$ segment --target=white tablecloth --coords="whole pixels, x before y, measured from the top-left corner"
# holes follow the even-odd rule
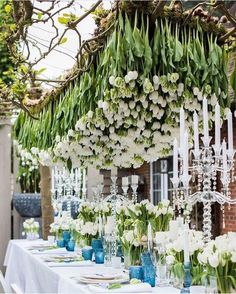
[[[97,271],[99,267],[103,272],[104,270],[109,271],[111,269],[102,265],[96,265],[88,267],[49,267],[42,259],[42,254],[34,254],[26,249],[34,244],[37,245],[38,242],[42,243],[42,241],[12,240],[9,243],[4,264],[7,267],[5,279],[10,284],[14,283],[25,293],[88,293],[92,293],[87,285],[79,283],[71,277],[77,277],[83,273],[90,273],[93,271]],[[171,294],[180,293],[180,290],[172,287],[156,287],[151,289],[153,293],[162,294],[166,293]],[[195,294],[204,293],[204,287],[191,287],[191,293]]]

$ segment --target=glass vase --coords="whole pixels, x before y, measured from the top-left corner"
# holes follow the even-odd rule
[[[71,235],[70,231],[63,231],[62,236],[65,243],[65,246],[67,246],[67,244],[70,240],[71,239]]]
[[[124,265],[125,269],[129,269],[129,268],[131,265],[131,260],[129,251],[124,251]]]
[[[155,287],[156,281],[156,270],[155,266],[149,265],[150,266],[145,266],[141,267],[143,268],[143,282],[145,282],[151,285],[151,287]]]
[[[206,284],[205,293],[208,294],[214,294],[218,293],[217,286],[217,281],[216,276],[208,276],[206,279]]]
[[[33,240],[37,240],[39,236],[38,233],[34,232],[27,232],[26,235],[26,239],[32,241]]]
[[[129,276],[130,280],[133,279],[139,279],[137,280],[143,281],[143,270],[142,266],[130,266],[129,269]]]

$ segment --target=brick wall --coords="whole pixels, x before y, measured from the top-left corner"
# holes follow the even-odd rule
[[[137,169],[119,169],[118,172],[118,180],[117,178],[118,189],[119,193],[122,193],[121,185],[122,187],[122,182],[121,178],[123,177],[130,176],[135,174],[140,176],[140,181],[138,191],[138,199],[141,200],[146,199],[146,198],[150,199],[150,164],[146,163],[139,168]],[[104,177],[104,181],[103,183],[104,185],[103,194],[105,198],[110,192],[111,179],[110,178],[110,171],[106,170],[101,170],[100,172]],[[131,191],[129,191],[129,194],[131,194]]]

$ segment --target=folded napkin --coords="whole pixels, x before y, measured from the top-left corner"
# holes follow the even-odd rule
[[[152,287],[147,283],[140,283],[138,284],[134,284],[122,285],[121,288],[115,289],[106,289],[100,286],[92,285],[88,285],[90,291],[96,293],[148,293],[152,292]]]
[[[90,261],[72,261],[68,262],[46,262],[49,267],[76,267],[74,266],[78,267],[82,267],[93,266],[93,263]]]
[[[30,250],[31,253],[36,254],[48,254],[46,255],[51,254],[66,254],[69,252],[65,249],[67,248],[61,248],[49,249],[44,248],[40,249],[36,249]]]

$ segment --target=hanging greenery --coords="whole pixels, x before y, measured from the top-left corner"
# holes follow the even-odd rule
[[[177,17],[167,13],[153,20],[149,15],[136,10],[135,13],[128,14],[124,11],[120,11],[114,25],[114,30],[106,42],[105,48],[97,54],[89,70],[78,77],[57,100],[50,101],[40,113],[38,121],[31,119],[23,112],[19,115],[15,128],[16,138],[23,147],[29,150],[33,147],[38,147],[40,160],[45,164],[50,164],[54,161],[64,162],[69,165],[79,165],[96,164],[100,167],[107,167],[113,164],[126,167],[132,165],[137,168],[145,161],[151,161],[170,152],[170,144],[174,137],[178,136],[179,109],[182,105],[187,113],[186,122],[191,127],[193,111],[197,111],[200,118],[202,112],[201,101],[204,95],[209,99],[209,116],[212,121],[215,104],[219,101],[223,115],[225,108],[229,107],[227,70],[229,46],[219,41],[224,31],[221,26],[210,23],[206,25],[197,17],[194,22],[184,22],[181,14]]]

